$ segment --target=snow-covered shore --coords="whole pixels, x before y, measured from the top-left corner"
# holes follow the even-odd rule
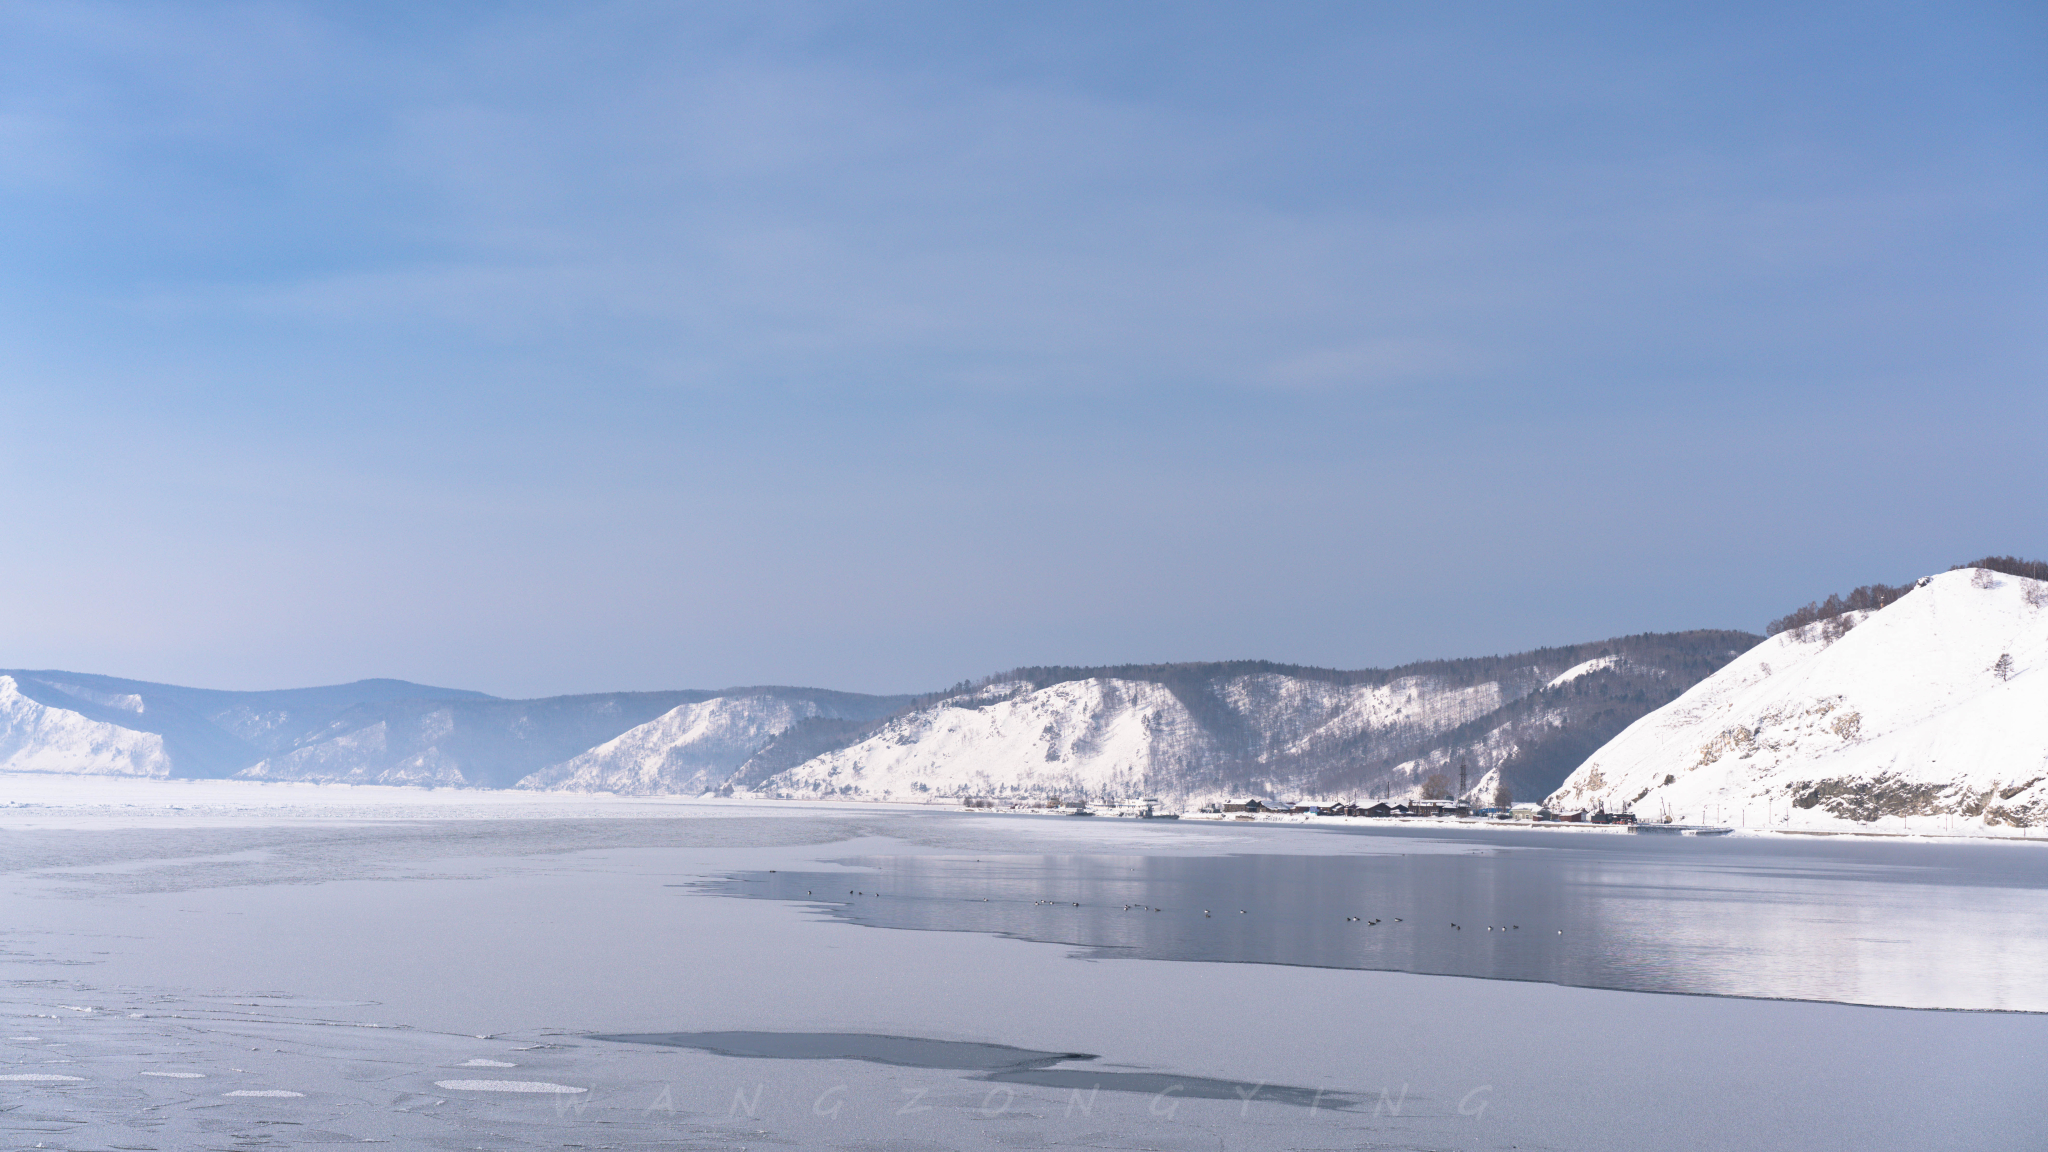
[[[120,820],[183,823],[261,819],[328,821],[374,820],[547,819],[777,813],[791,815],[822,812],[928,810],[936,806],[875,803],[777,801],[704,797],[624,795],[584,791],[548,791],[226,779],[160,780],[26,773],[0,774],[0,826],[53,826],[50,822]]]
[[[505,790],[236,780],[170,780],[16,773],[0,776],[0,829],[135,826],[231,826],[255,821],[275,823],[336,823],[413,820],[520,820],[682,817],[828,817],[860,814],[951,813],[978,820],[1020,820],[1061,825],[1063,840],[1079,843],[1120,839],[1108,829],[1152,822],[1109,816],[1082,818],[1048,812],[961,809],[951,801],[768,800],[749,798],[622,796],[602,792]],[[1287,828],[1357,831],[1447,829],[1608,836],[1629,834],[1623,826],[1442,817],[1354,817],[1273,813],[1186,813],[1177,823],[1225,826],[1250,835]],[[1999,827],[1936,817],[1896,817],[1861,824],[1793,811],[1767,826],[1728,825],[1734,837],[1809,836],[1883,837],[1903,842],[1992,841],[2048,845],[2040,829]]]
[[[1850,836],[1913,840],[2010,841],[2048,845],[2048,833],[2029,827],[1992,827],[1947,816],[1901,816],[1866,822],[1847,822],[1826,817],[1808,818],[1797,810],[1770,823],[1710,825],[1733,836],[1756,837],[1783,836]],[[1383,818],[1272,813],[1255,816],[1197,813],[1180,818],[1201,821],[1287,824],[1368,829],[1405,827],[1477,829],[1607,835],[1631,835],[1631,828],[1618,824],[1601,825],[1584,822],[1513,820],[1449,817],[1389,817]],[[1723,815],[1710,807],[1708,815]]]

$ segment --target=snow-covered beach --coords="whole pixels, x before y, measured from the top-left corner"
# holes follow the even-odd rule
[[[2032,1072],[2048,1054],[2048,1017],[1616,992],[1525,982],[1270,965],[1075,958],[1071,947],[971,932],[883,931],[842,921],[800,903],[727,899],[698,890],[701,880],[770,871],[845,871],[851,857],[985,852],[1156,856],[1449,850],[1445,845],[1292,826],[981,817],[914,807],[624,800],[604,797],[240,784],[69,780],[45,794],[12,786],[0,811],[0,850],[6,853],[5,1074],[0,1124],[16,1143],[185,1147],[246,1138],[383,1140],[416,1147],[632,1144],[911,1148],[1063,1143],[1120,1147],[1807,1148],[1818,1144],[2022,1148],[2038,1135]],[[768,1059],[594,1039],[596,1035],[703,1031],[859,1033],[1092,1055],[1031,1078],[850,1060]]]

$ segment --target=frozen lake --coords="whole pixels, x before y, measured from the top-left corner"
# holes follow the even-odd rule
[[[1584,1149],[2039,1148],[2048,1014],[1939,1011],[1591,988],[1654,973],[1717,994],[1824,966],[1823,997],[1850,986],[1953,1000],[2034,996],[2026,959],[2043,912],[2033,845],[1651,842],[1573,833],[1473,840],[1440,833],[980,817],[946,811],[144,782],[15,788],[0,788],[0,910],[0,1147],[165,1149],[385,1143],[400,1148],[789,1147],[905,1152],[1032,1146],[1181,1149]],[[1734,923],[1748,961],[1715,960],[1713,934]],[[1408,917],[1397,901],[1478,911]],[[1520,930],[1486,941],[1487,909]],[[1773,943],[1761,923],[1802,938]]]
[[[1535,981],[1583,987],[1967,1010],[2048,1012],[2048,852],[2034,846],[1763,838],[1695,838],[1392,829],[1344,836],[1352,852],[1340,855],[1163,856],[1098,854],[871,857],[845,860],[865,876],[797,872],[753,873],[709,886],[723,894],[817,903],[850,922],[886,928],[984,932],[1077,946],[1101,957],[1297,965]]]

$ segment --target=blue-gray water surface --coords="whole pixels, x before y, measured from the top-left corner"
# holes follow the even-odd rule
[[[847,859],[859,872],[749,873],[714,882],[712,890],[743,897],[807,902],[857,924],[898,929],[984,932],[1076,946],[1105,957],[1284,964],[1537,981],[1598,988],[1828,1001],[1903,1007],[2048,1012],[2048,852],[2037,846],[1488,832],[1374,836],[1366,854],[1354,840],[1332,855],[1139,856],[1135,855],[888,856]]]

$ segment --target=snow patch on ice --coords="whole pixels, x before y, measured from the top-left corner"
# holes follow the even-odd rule
[[[435,1082],[435,1086],[446,1090],[461,1091],[557,1094],[579,1094],[587,1092],[585,1088],[535,1081],[450,1080]]]

